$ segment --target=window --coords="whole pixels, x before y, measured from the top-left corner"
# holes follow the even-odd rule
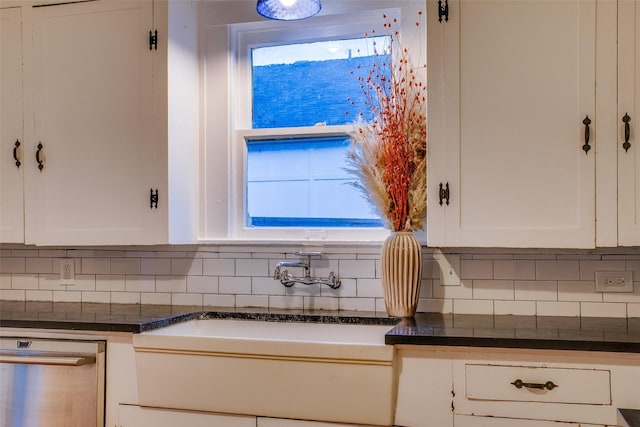
[[[346,170],[346,154],[350,146],[349,133],[355,130],[354,123],[362,111],[364,120],[371,120],[370,112],[365,110],[357,74],[368,72],[374,54],[384,55],[389,38],[385,35],[383,15],[400,17],[406,7],[413,13],[425,5],[420,1],[402,1],[403,7],[396,7],[397,1],[387,2],[394,9],[362,10],[371,3],[335,1],[340,13],[296,22],[261,21],[236,23],[226,28],[211,26],[208,41],[207,63],[215,65],[207,69],[207,158],[206,165],[207,199],[216,201],[207,205],[207,237],[219,236],[244,239],[297,240],[381,240],[388,234],[377,212],[350,182],[354,179]],[[227,36],[231,54],[225,57],[222,48]],[[227,69],[220,66],[221,58],[229,61]],[[225,111],[224,97],[225,93],[229,109]],[[222,163],[229,160],[228,169]],[[223,128],[226,121],[228,133]]]
[[[345,170],[350,141],[347,135],[330,137],[320,134],[294,138],[289,135],[280,139],[246,139],[247,151],[246,178],[246,227],[382,227],[383,223],[361,193],[352,186],[353,179]],[[379,36],[250,47],[251,73],[252,129],[305,127],[319,124],[323,126],[350,125],[361,111],[365,120],[371,120],[369,111],[363,111],[364,97],[357,76],[366,74],[375,59],[374,54],[382,55],[390,42],[388,36]]]

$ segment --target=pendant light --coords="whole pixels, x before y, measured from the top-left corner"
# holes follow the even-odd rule
[[[320,0],[258,0],[257,5],[257,12],[264,17],[277,20],[298,20],[308,18],[317,14],[321,9],[321,5]]]

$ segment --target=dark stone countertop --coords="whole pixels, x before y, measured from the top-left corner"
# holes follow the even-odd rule
[[[386,314],[366,312],[283,310],[213,308],[205,310],[199,307],[115,304],[31,302],[0,301],[0,327],[122,332],[138,333],[193,319],[227,318],[268,321],[376,324],[389,325],[390,329],[385,338],[387,344],[458,346],[623,352],[640,353],[640,319],[515,316],[462,315],[419,313],[412,319],[389,318]]]
[[[434,314],[418,314],[412,319],[403,320],[386,334],[386,344],[393,344],[459,346],[567,350],[625,352],[640,353],[640,318],[591,318],[569,317],[465,315]]]
[[[194,319],[221,318],[270,321],[293,322],[378,324],[394,326],[399,320],[379,313],[347,311],[324,311],[278,310],[259,308],[235,309],[227,307],[204,310],[200,307],[155,305],[117,304],[77,303],[27,302],[0,301],[0,327],[120,332],[138,333]]]
[[[618,409],[620,421],[625,422],[620,426],[627,427],[640,427],[640,410],[630,409]]]

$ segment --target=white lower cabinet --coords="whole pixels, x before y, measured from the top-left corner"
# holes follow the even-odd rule
[[[453,425],[452,400],[453,387],[452,382],[452,360],[443,353],[431,350],[427,347],[402,348],[398,353],[396,359],[396,370],[398,374],[398,385],[396,411],[394,425],[406,427],[444,427]]]
[[[640,354],[541,350],[522,350],[434,347],[427,349],[402,345],[399,349],[399,380],[395,425],[407,427],[477,427],[541,427],[566,425],[599,426],[617,425],[617,407],[640,408],[640,396],[637,392],[637,385],[640,380]]]
[[[119,405],[119,427],[173,427],[178,426],[201,427],[256,427],[256,422],[255,417],[187,411],[159,408],[154,408],[131,405]]]

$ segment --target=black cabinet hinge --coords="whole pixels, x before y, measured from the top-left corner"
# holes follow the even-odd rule
[[[449,13],[449,9],[448,0],[438,0],[438,18],[439,22],[443,21],[448,22]]]
[[[149,46],[150,50],[157,50],[158,46],[158,31],[156,30],[154,31],[149,31]]]
[[[447,182],[444,186],[441,182],[439,185],[439,204],[442,206],[444,202],[448,206],[449,204],[450,191],[449,188],[449,183]]]
[[[156,208],[157,210],[158,204],[158,198],[159,198],[158,194],[158,190],[156,188],[155,193],[153,189],[150,189],[150,207],[151,209]]]

